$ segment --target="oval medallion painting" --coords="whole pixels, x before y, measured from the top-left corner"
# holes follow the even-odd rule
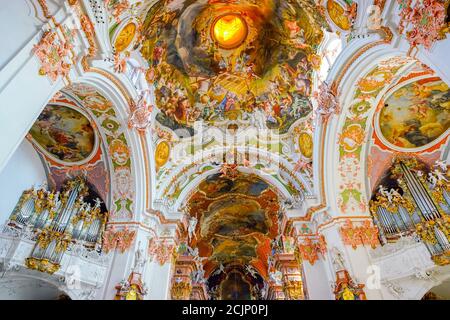
[[[299,147],[301,152],[303,156],[307,158],[311,158],[313,154],[313,140],[311,135],[305,132],[301,132],[299,136]]]
[[[114,47],[115,48],[117,52],[121,52],[127,49],[135,38],[137,28],[135,23],[129,23],[122,29],[115,40]]]
[[[90,122],[84,115],[74,109],[63,106],[58,106],[51,105],[46,106],[32,127],[30,133],[34,141],[43,149],[55,158],[63,162],[70,163],[80,162],[88,158],[93,152],[95,145],[95,134]]]
[[[164,141],[162,141],[157,145],[155,153],[155,162],[158,168],[162,167],[168,162],[170,154],[170,146],[168,142]]]
[[[394,92],[386,101],[379,118],[379,125],[383,136],[392,144],[401,148],[417,148],[425,146],[431,143],[444,134],[450,125],[450,91],[448,85],[439,79],[433,78],[431,79],[425,79],[414,82],[402,87]]]
[[[330,17],[333,22],[341,29],[346,31],[350,29],[351,28],[351,24],[350,20],[346,14],[346,9],[345,9],[337,2],[333,0],[329,0],[327,3],[327,10]]]

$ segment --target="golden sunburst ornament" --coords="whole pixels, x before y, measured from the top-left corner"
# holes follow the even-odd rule
[[[220,47],[224,49],[233,49],[239,47],[245,40],[248,34],[248,27],[246,22],[240,15],[236,14],[227,14],[219,17],[215,20],[212,26],[212,35],[213,39],[217,42]]]

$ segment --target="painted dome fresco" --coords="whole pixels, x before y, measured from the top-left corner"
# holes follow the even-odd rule
[[[47,105],[29,132],[34,141],[47,153],[53,158],[61,162],[74,163],[84,161],[93,153],[95,146],[95,133],[90,121],[86,116],[74,109],[65,106]]]
[[[278,202],[278,196],[272,189],[269,184],[257,176],[240,173],[235,178],[224,177],[219,173],[208,176],[198,187],[196,191],[189,200],[188,205],[190,214],[198,219],[197,234],[190,244],[198,246],[200,255],[207,257],[205,264],[205,271],[210,274],[220,265],[241,265],[250,264],[260,272],[263,276],[267,276],[267,260],[270,249],[270,241],[274,238],[278,228],[277,211],[279,207]]]
[[[313,70],[320,66],[320,57],[315,53],[322,40],[326,23],[312,1],[286,1],[274,0],[252,1],[211,1],[158,1],[147,13],[143,27],[143,41],[141,52],[150,65],[146,79],[155,86],[156,105],[161,112],[157,117],[158,121],[172,128],[192,128],[195,121],[204,120],[208,125],[217,125],[228,120],[250,121],[251,116],[260,116],[265,127],[285,133],[296,120],[309,114],[312,108],[309,98],[311,94]]]
[[[421,79],[403,86],[392,93],[387,99],[380,115],[379,122],[380,127],[383,137],[387,139],[389,143],[401,148],[416,148],[425,146],[431,143],[440,137],[450,126],[450,90],[447,84],[438,78]]]

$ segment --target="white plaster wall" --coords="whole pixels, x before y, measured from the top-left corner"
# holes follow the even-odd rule
[[[23,191],[29,188],[34,184],[39,185],[47,180],[44,167],[37,153],[32,146],[30,142],[24,140],[15,152],[5,167],[0,173],[0,224],[3,224],[10,215]]]
[[[36,33],[39,30],[42,23],[35,18],[35,10],[28,0],[0,0],[0,19],[2,27],[0,30],[0,37],[2,40],[3,45],[0,51],[0,71],[9,62]]]
[[[303,267],[305,275],[306,280],[306,284],[308,295],[310,300],[334,300],[331,289],[329,280],[322,260],[316,261],[314,265],[312,265],[307,261],[303,261]]]

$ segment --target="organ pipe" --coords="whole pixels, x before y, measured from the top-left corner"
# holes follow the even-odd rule
[[[425,244],[433,259],[436,263],[442,265],[450,263],[450,204],[449,200],[450,184],[448,178],[448,169],[440,163],[435,170],[428,173],[428,177],[421,171],[417,169],[419,163],[414,159],[396,161],[390,172],[398,177],[398,181],[402,194],[396,189],[387,190],[383,185],[379,186],[377,195],[370,203],[370,210],[375,223],[380,231],[379,235],[381,243],[394,242],[403,236],[415,234]]]
[[[41,188],[24,191],[12,213],[8,222],[8,226],[16,229],[23,230],[31,229],[35,237],[36,243],[30,256],[26,261],[27,267],[52,274],[58,270],[62,259],[70,244],[81,244],[90,250],[100,250],[102,235],[104,231],[108,214],[101,209],[101,201],[97,198],[94,205],[85,202],[84,198],[89,190],[84,179],[80,177],[66,183],[61,192],[52,192]]]

